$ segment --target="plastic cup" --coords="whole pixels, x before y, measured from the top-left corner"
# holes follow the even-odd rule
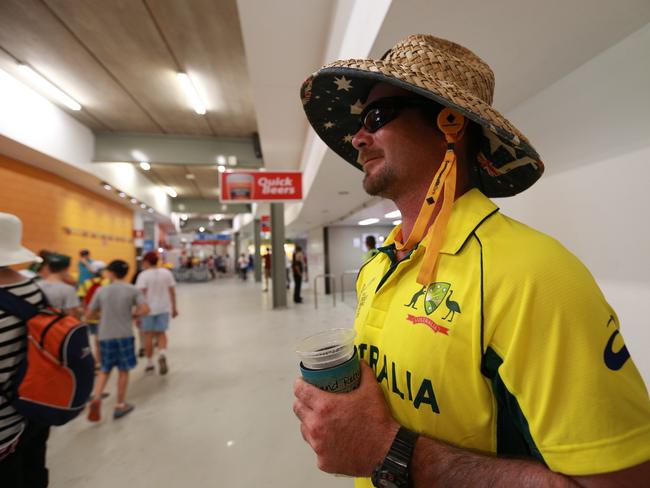
[[[323,390],[338,393],[353,391],[360,384],[360,366],[354,343],[356,332],[352,329],[330,329],[305,338],[297,345],[297,352],[300,359],[300,369],[304,380]]]

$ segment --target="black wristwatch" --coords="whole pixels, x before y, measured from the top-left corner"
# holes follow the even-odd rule
[[[409,430],[401,426],[384,460],[373,471],[371,479],[374,486],[378,488],[412,488],[412,480],[410,474],[410,464],[418,434]]]

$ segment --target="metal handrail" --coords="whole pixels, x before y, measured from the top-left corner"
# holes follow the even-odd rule
[[[333,305],[335,308],[336,304],[336,280],[334,275],[328,274],[321,274],[316,276],[315,276],[313,281],[314,285],[314,301],[315,309],[317,309],[317,286],[318,278],[322,277],[324,281],[329,280],[332,287]]]
[[[345,290],[344,281],[344,277],[347,275],[352,275],[357,276],[359,272],[359,270],[347,270],[349,271],[345,271],[340,275],[341,287],[341,301],[344,302]]]

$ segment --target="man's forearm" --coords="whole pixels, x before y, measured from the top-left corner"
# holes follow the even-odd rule
[[[421,436],[418,439],[411,464],[412,477],[414,481],[414,488],[445,487],[490,487],[495,486],[555,488],[579,487],[574,481],[560,474],[551,471],[541,464],[534,461],[491,457],[466,450],[455,448],[444,443]]]

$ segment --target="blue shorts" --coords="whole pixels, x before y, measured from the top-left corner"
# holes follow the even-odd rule
[[[113,367],[117,367],[121,371],[126,371],[135,368],[137,362],[135,354],[135,342],[134,337],[127,337],[114,339],[100,340],[101,364],[101,368],[102,372],[107,373],[111,371]]]
[[[141,317],[141,328],[143,332],[164,332],[169,328],[170,314],[168,313],[160,313],[162,314],[149,315]]]

